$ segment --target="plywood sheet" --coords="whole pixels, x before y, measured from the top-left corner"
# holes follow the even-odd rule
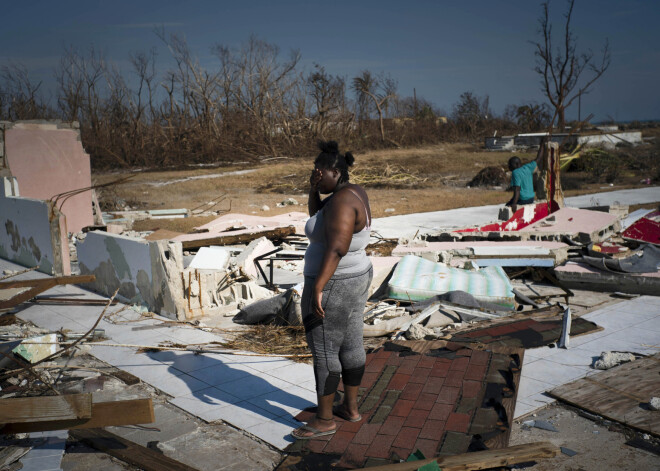
[[[651,357],[637,360],[585,378],[561,386],[553,390],[549,394],[564,401],[581,408],[657,436],[660,436],[660,417],[657,411],[649,410],[648,403],[652,396],[658,396],[658,389],[660,385],[660,353]]]

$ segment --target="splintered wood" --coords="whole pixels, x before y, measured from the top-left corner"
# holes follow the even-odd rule
[[[588,411],[619,422],[654,435],[660,436],[660,418],[657,411],[649,410],[648,403],[652,397],[660,395],[658,388],[660,377],[660,353],[650,357],[637,360],[559,387],[548,393],[553,396],[570,404]]]

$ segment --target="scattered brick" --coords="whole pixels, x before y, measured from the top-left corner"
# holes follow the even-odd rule
[[[485,351],[473,351],[473,353],[470,360],[470,364],[483,365],[487,365],[490,359],[491,354],[489,352]]]
[[[469,348],[463,348],[455,352],[457,356],[466,357],[470,357],[472,354],[473,350]]]
[[[417,364],[417,361],[411,361],[407,359],[412,358],[419,358],[419,355],[415,356],[405,357],[399,366],[397,372],[399,373],[411,375],[413,374]]]
[[[469,362],[470,359],[467,357],[459,357],[454,360],[451,364],[449,370],[461,371],[465,371],[467,369]]]
[[[430,419],[425,422],[419,435],[419,438],[433,440],[440,440],[441,436],[444,431],[446,421],[434,420],[430,420]]]
[[[462,433],[466,433],[468,429],[470,420],[470,415],[463,413],[456,413],[454,412],[449,415],[445,428],[449,431],[453,431]]]
[[[372,442],[378,433],[380,428],[381,428],[381,424],[364,423],[353,439],[353,443],[368,445]]]
[[[341,468],[353,468],[362,467],[365,460],[365,454],[370,446],[366,445],[350,444],[342,456],[340,460],[337,465]]]
[[[401,430],[392,444],[395,447],[405,448],[410,450],[412,452],[418,436],[421,428],[408,427],[404,426]]]
[[[380,428],[379,433],[385,435],[390,435],[394,436],[398,435],[398,434],[406,419],[405,417],[393,416],[391,414]]]
[[[305,449],[313,453],[321,453],[329,442],[329,440],[313,439],[315,440],[305,440]]]
[[[482,334],[486,334],[492,337],[504,336],[505,335],[516,331],[515,327],[511,325],[504,325],[500,326],[481,330]]]
[[[390,448],[395,438],[394,436],[378,434],[369,446],[363,456],[368,456],[378,458],[388,458],[390,454]]]
[[[385,365],[386,361],[386,359],[382,358],[374,358],[367,366],[366,364],[365,371],[367,373],[380,373],[383,369]]]
[[[433,367],[430,373],[430,376],[437,377],[445,377],[449,371],[451,366],[453,365],[453,363],[437,362],[436,363]],[[466,360],[468,360],[467,357]]]
[[[375,352],[374,353],[374,357],[377,359],[386,359],[390,357],[390,356],[397,355],[397,353],[395,352],[388,351],[383,348],[381,348]]]
[[[354,440],[355,434],[351,432],[337,431],[332,437],[325,447],[323,451],[326,453],[332,453],[341,454],[345,452],[350,443]]]
[[[460,392],[460,388],[456,387],[444,386],[440,390],[436,402],[440,403],[449,404],[455,404],[456,401]]]
[[[446,421],[453,410],[454,406],[453,404],[446,404],[436,403],[436,404],[428,415],[428,419],[433,420]]]
[[[396,416],[407,417],[416,402],[408,400],[403,400],[399,399],[396,403],[391,412],[390,415]]]
[[[404,427],[413,427],[419,429],[421,429],[427,419],[429,412],[428,410],[412,409],[406,418],[404,423]]]
[[[487,365],[470,365],[464,375],[464,379],[469,380],[483,380],[485,375],[487,371]]]
[[[447,375],[444,379],[444,385],[448,386],[457,387],[461,387],[464,374],[464,371],[452,370],[454,371],[449,371]],[[473,377],[468,379],[474,379]]]
[[[392,365],[399,366],[402,362],[404,357],[400,357],[400,356],[394,353],[393,352],[386,360],[386,365]]]
[[[465,398],[470,398],[477,397],[483,386],[483,383],[479,381],[468,380],[464,380],[462,384],[462,396]]]
[[[422,355],[417,365],[418,368],[431,368],[434,366],[438,359],[436,357],[432,357],[427,355]]]

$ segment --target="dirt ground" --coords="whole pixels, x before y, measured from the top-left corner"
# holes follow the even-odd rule
[[[231,166],[209,167],[197,167],[181,170],[137,170],[128,172],[94,173],[93,184],[104,184],[131,175],[130,180],[122,184],[99,189],[99,200],[104,210],[186,208],[190,210],[258,214],[269,216],[292,211],[306,212],[308,182],[314,156],[307,159],[279,158],[266,159],[256,165],[240,161]],[[469,144],[445,144],[416,148],[370,152],[356,156],[356,162],[351,173],[351,180],[364,186],[368,192],[374,217],[378,217],[504,203],[511,197],[505,185],[471,188],[466,186],[479,171],[486,167],[495,166],[505,167],[511,155],[519,155],[524,161],[533,160],[535,153],[490,152]],[[593,172],[584,171],[565,172],[562,176],[566,196],[646,186],[640,181],[649,175],[647,168],[621,170],[615,182],[598,181]],[[137,230],[148,230],[161,228],[185,232],[210,220],[213,216],[182,219],[142,221]],[[276,205],[291,197],[299,204],[280,207]]]

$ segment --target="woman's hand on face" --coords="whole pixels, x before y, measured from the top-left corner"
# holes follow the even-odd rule
[[[322,307],[322,291],[318,292],[314,292],[312,302],[313,311],[314,315],[321,319],[325,317],[325,315],[324,311]]]
[[[310,177],[310,183],[312,191],[318,191],[318,186],[322,178],[322,173],[320,169],[314,168]]]

